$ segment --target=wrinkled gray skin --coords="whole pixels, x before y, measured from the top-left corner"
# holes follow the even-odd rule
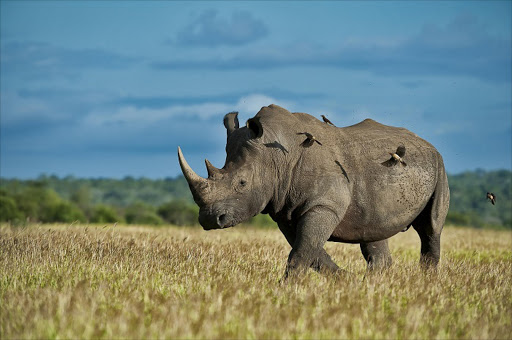
[[[370,269],[387,267],[392,263],[387,239],[412,225],[421,238],[421,263],[428,267],[437,265],[440,255],[440,237],[449,204],[449,189],[442,157],[432,145],[406,129],[386,126],[369,119],[352,126],[341,128],[330,126],[305,113],[292,113],[276,105],[261,108],[256,116],[248,121],[246,127],[239,128],[235,112],[225,116],[224,123],[227,129],[226,162],[222,169],[215,168],[206,160],[208,179],[200,177],[189,166],[178,148],[180,164],[196,202],[200,208],[199,221],[205,230],[231,227],[260,213],[268,213],[276,222],[292,248],[288,260],[285,277],[299,273],[310,267],[320,272],[338,274],[342,272],[323,248],[326,241],[358,243]],[[388,167],[382,165],[400,145],[405,146],[407,167],[399,165]],[[308,148],[302,143],[306,137],[299,132],[309,132],[323,144],[314,143]]]

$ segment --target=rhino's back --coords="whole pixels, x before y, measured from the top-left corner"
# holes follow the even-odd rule
[[[345,133],[356,141],[358,140],[375,139],[380,140],[390,138],[404,138],[411,137],[414,139],[420,139],[424,142],[431,146],[429,143],[421,139],[417,135],[402,127],[397,127],[385,125],[371,119],[366,119],[354,125],[341,128]]]
[[[437,167],[437,161],[439,154],[435,148],[429,143],[415,134],[404,128],[384,125],[371,119],[367,119],[359,123],[348,127],[340,128],[343,132],[340,136],[340,147],[350,150],[348,154],[352,156],[352,162],[360,166],[368,167],[367,170],[378,176],[383,175],[382,163],[390,158],[389,152],[395,152],[399,146],[404,146],[406,150],[404,160],[409,160],[413,168],[420,167],[423,169],[430,169],[434,172]]]
[[[389,237],[411,223],[416,216],[423,210],[435,190],[440,156],[436,149],[432,145],[406,129],[387,126],[368,119],[358,124],[344,128],[339,141],[340,157],[352,183],[352,199],[344,220],[335,233],[341,236],[347,241],[381,239],[385,236]],[[406,152],[403,158],[407,165],[403,166],[397,162],[389,167],[387,162],[391,157],[389,152],[395,152],[400,145],[405,146]]]

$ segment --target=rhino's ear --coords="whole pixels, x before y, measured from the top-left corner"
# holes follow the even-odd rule
[[[262,136],[263,132],[263,128],[259,119],[260,118],[252,118],[247,121],[246,125],[250,132],[252,138],[258,138]]]
[[[238,112],[230,112],[224,116],[224,120],[223,120],[225,128],[226,128],[228,137],[235,130],[239,128],[239,123],[237,115],[238,115]]]

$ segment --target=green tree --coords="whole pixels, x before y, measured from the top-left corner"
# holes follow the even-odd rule
[[[14,199],[8,196],[0,195],[0,221],[16,221],[23,220],[23,214],[19,211],[16,203]]]
[[[273,227],[277,226],[277,225],[268,214],[258,214],[250,219],[246,224],[252,225],[254,226],[266,228],[269,227]]]
[[[469,215],[460,212],[454,211],[449,211],[447,216],[446,219],[446,224],[456,225],[461,226],[468,226],[472,223]]]
[[[85,185],[81,185],[79,188],[73,191],[70,197],[70,201],[80,208],[83,213],[88,217],[92,216],[91,215],[91,193],[89,187]]]
[[[198,207],[187,202],[183,200],[175,200],[167,203],[159,207],[157,211],[158,215],[164,220],[169,223],[180,226],[189,225],[193,225],[197,224],[198,218]]]
[[[54,190],[46,188],[38,183],[32,183],[15,197],[16,202],[20,211],[28,218],[33,221],[40,221],[42,222],[49,221],[53,222],[54,209],[62,200]]]
[[[75,205],[70,202],[65,201],[61,201],[51,205],[47,206],[45,213],[42,218],[40,222],[47,223],[62,222],[69,223],[77,221],[83,222],[87,221],[82,211]]]
[[[145,204],[141,202],[136,203],[131,205],[126,208],[125,215],[125,219],[127,223],[132,224],[142,224],[159,225],[164,223],[160,216],[157,215],[154,208]]]
[[[96,223],[109,223],[122,222],[121,218],[118,216],[114,208],[106,205],[97,205],[94,209],[92,213],[91,220],[91,222]]]

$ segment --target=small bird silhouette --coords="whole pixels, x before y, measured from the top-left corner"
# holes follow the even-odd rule
[[[329,119],[324,116],[326,115],[321,115],[322,118],[325,123],[332,126],[335,126]]]
[[[301,132],[296,134],[301,135],[306,135],[307,138],[300,144],[305,147],[309,147],[313,145],[315,141],[317,144],[322,145],[322,143],[317,140],[313,135],[307,132]]]
[[[496,195],[493,193],[487,192],[487,196],[486,194],[487,199],[489,199],[492,204],[495,205],[496,199]]]
[[[397,149],[395,153],[388,152],[391,156],[392,157],[388,160],[380,164],[390,167],[399,163],[403,166],[407,166],[406,162],[402,159],[405,155],[405,150],[406,152],[405,146],[401,145]]]

